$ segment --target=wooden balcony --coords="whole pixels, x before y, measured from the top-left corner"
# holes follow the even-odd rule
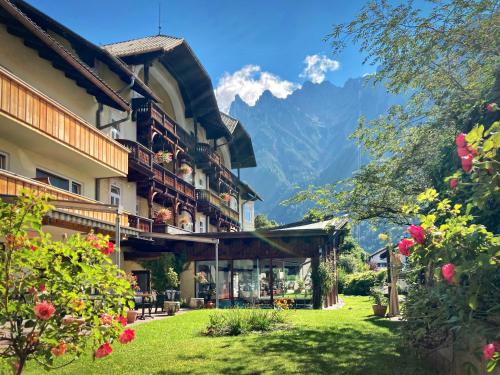
[[[145,232],[151,232],[152,230],[153,220],[148,218],[143,217],[130,214],[128,216],[128,221],[129,227],[138,229]]]
[[[153,165],[154,159],[154,153],[150,150],[139,143],[134,141],[123,139],[116,140],[129,150],[128,159],[129,157],[129,179],[133,180],[143,178],[144,176],[148,177],[152,176]],[[137,174],[139,176],[134,178],[133,174]]]
[[[212,191],[203,189],[196,189],[196,196],[198,207],[201,211],[209,215],[214,212],[214,209],[229,219],[235,224],[239,224],[239,216],[238,212],[229,207],[228,203],[226,202]]]
[[[70,111],[43,94],[0,66],[0,119],[5,119],[2,125],[2,136],[15,142],[23,141],[23,147],[42,152],[51,157],[56,156],[63,158],[70,163],[78,159],[80,167],[100,177],[125,176],[128,170],[128,153],[125,148]]]
[[[219,155],[213,150],[212,146],[206,143],[197,143],[195,150],[195,159],[199,162],[206,173],[214,173],[224,179],[227,184],[234,185],[237,179],[224,165]]]
[[[174,191],[182,194],[193,200],[195,199],[195,190],[194,186],[189,183],[185,181],[180,177],[176,175],[161,165],[153,162],[153,177],[155,181]]]
[[[19,195],[22,189],[29,189],[38,193],[48,193],[52,199],[72,201],[84,203],[94,204],[99,202],[41,182],[0,169],[0,194],[5,195]],[[115,224],[116,214],[109,212],[90,211],[70,208],[62,208],[57,210],[59,210],[92,219],[108,223]],[[129,226],[129,221],[128,214],[124,213],[120,217],[121,226]]]

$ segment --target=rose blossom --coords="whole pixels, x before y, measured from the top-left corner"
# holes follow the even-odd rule
[[[485,106],[487,111],[489,112],[493,112],[499,109],[499,108],[497,104],[493,102],[494,103],[490,103]]]
[[[120,335],[119,340],[121,344],[126,344],[134,340],[135,338],[135,331],[131,329],[127,329]]]
[[[56,357],[61,356],[65,353],[66,349],[66,346],[64,341],[60,341],[59,344],[51,349],[51,353]]]
[[[111,325],[113,320],[113,317],[111,315],[107,314],[102,314],[100,318],[100,321],[102,325]]]
[[[113,242],[108,241],[107,246],[105,246],[101,247],[101,252],[106,255],[109,255],[114,252],[114,246],[115,246]]]
[[[126,326],[127,324],[127,319],[125,317],[121,316],[118,316],[114,319],[117,321],[123,326]]]
[[[470,152],[468,148],[464,147],[457,147],[457,153],[459,157],[463,157],[468,155]]]
[[[424,244],[425,240],[425,231],[423,227],[415,225],[411,225],[408,227],[408,231],[412,238],[419,244]]]
[[[496,352],[500,351],[500,343],[496,342],[491,342],[493,343],[486,344],[483,348],[483,355],[486,360],[491,360],[495,353]]]
[[[473,160],[473,155],[469,153],[466,156],[462,156],[461,159],[461,163],[463,170],[467,173],[468,173],[472,170]]]
[[[50,302],[44,301],[36,304],[34,308],[35,315],[38,319],[43,320],[47,320],[51,318],[55,312],[55,308]]]
[[[465,139],[466,135],[467,134],[461,133],[457,135],[455,141],[456,144],[458,148],[466,147],[466,143]]]
[[[107,356],[112,353],[113,349],[112,348],[108,342],[106,342],[100,346],[95,352],[95,357],[98,358],[102,358]]]
[[[443,265],[441,269],[443,277],[446,280],[451,284],[453,282],[453,278],[455,273],[455,265],[451,263],[449,263],[444,265]]]
[[[456,188],[458,184],[458,180],[455,178],[454,178],[449,181],[449,182],[451,189],[455,189]]]
[[[414,243],[413,239],[405,238],[406,239],[402,239],[398,244],[398,247],[401,254],[405,256],[409,256],[410,254],[409,248],[413,246],[414,244]]]

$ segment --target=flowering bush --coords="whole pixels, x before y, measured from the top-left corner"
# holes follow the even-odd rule
[[[173,217],[172,212],[170,209],[166,208],[161,208],[156,212],[154,220],[156,224],[163,224],[165,223]]]
[[[230,202],[231,199],[231,195],[227,193],[222,193],[220,196],[223,201],[227,203]]]
[[[452,191],[463,189],[466,206],[461,203],[454,203],[449,197],[440,197],[436,190],[429,189],[418,197],[419,205],[404,208],[406,213],[417,218],[419,225],[409,225],[408,232],[412,238],[403,239],[398,246],[400,253],[409,256],[412,283],[404,311],[406,337],[413,345],[431,350],[449,340],[458,346],[471,340],[487,342],[483,349],[483,358],[488,361],[487,370],[492,372],[500,357],[498,344],[500,329],[500,303],[498,296],[500,252],[500,240],[483,225],[475,222],[471,211],[486,209],[498,200],[498,171],[497,152],[500,145],[499,123],[494,123],[488,131],[478,125],[468,134],[459,134],[456,139],[457,152],[461,159],[462,172],[456,172],[449,180]],[[469,362],[465,366],[474,366]]]
[[[173,153],[165,151],[160,151],[155,154],[155,159],[160,163],[167,164],[173,161]]]
[[[68,357],[65,363],[69,363],[82,354],[88,345],[99,347],[95,352],[96,359],[111,353],[111,342],[119,337],[123,328],[121,322],[133,293],[123,271],[115,266],[107,255],[115,249],[105,236],[91,234],[87,236],[75,235],[62,242],[54,241],[41,230],[43,217],[50,208],[46,197],[38,197],[24,190],[14,204],[0,203],[0,235],[3,240],[0,253],[0,317],[2,348],[0,356],[12,362],[15,374],[21,374],[28,360],[35,359],[50,369],[56,357]]]
[[[191,175],[193,171],[192,167],[186,164],[182,164],[179,169],[179,173],[186,176]]]
[[[275,308],[283,310],[287,310],[293,307],[293,306],[295,302],[293,299],[281,298],[279,298],[275,300],[274,303]]]

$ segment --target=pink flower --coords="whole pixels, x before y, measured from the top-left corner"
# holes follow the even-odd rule
[[[500,343],[496,342],[491,342],[493,343],[486,344],[483,348],[483,355],[486,360],[488,360],[492,359],[495,353],[496,352],[500,351]]]
[[[412,238],[419,244],[424,244],[425,240],[425,235],[426,237],[425,231],[423,227],[414,225],[410,225],[408,228],[408,231]]]
[[[102,325],[111,325],[113,321],[113,317],[111,315],[107,314],[102,314],[100,318],[100,321]]]
[[[458,134],[455,140],[457,147],[461,148],[466,147],[466,143],[465,138],[466,134],[462,133]]]
[[[117,321],[123,326],[126,326],[127,324],[127,319],[125,317],[121,316],[118,316],[114,319]]]
[[[410,254],[409,248],[413,246],[414,244],[414,243],[413,239],[406,238],[404,239],[403,239],[399,242],[398,247],[401,254],[405,256],[409,256]]]
[[[30,248],[32,251],[36,251],[37,250],[37,246],[33,245],[31,245]]]
[[[463,147],[457,147],[457,153],[459,157],[463,157],[468,155],[470,153],[468,149],[469,148]]]
[[[135,331],[131,329],[127,329],[119,336],[119,340],[121,344],[126,344],[134,340],[135,338]]]
[[[458,184],[458,180],[454,178],[449,181],[450,187],[451,189],[455,189],[456,188]]]
[[[109,241],[108,240],[107,246],[105,246],[101,247],[101,252],[106,255],[109,255],[114,252],[115,249],[114,248],[115,244]]]
[[[453,281],[453,280],[455,273],[455,265],[451,263],[449,263],[444,265],[443,265],[441,269],[443,277],[446,280],[451,284]]]
[[[107,342],[103,344],[95,351],[95,357],[98,358],[102,358],[107,356],[111,354],[113,350],[112,349],[112,348],[108,342]]]
[[[499,108],[497,104],[493,102],[494,103],[490,103],[485,106],[486,110],[489,112],[493,112],[498,110]]]
[[[472,170],[473,160],[473,155],[469,153],[465,156],[461,157],[461,162],[463,170],[467,173],[468,173]]]
[[[34,308],[35,315],[38,319],[43,320],[47,320],[51,318],[54,314],[56,309],[55,308],[50,302],[44,301],[36,304]]]

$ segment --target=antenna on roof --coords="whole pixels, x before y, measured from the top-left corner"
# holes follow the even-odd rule
[[[158,5],[158,35],[161,35],[161,3],[159,0]]]

